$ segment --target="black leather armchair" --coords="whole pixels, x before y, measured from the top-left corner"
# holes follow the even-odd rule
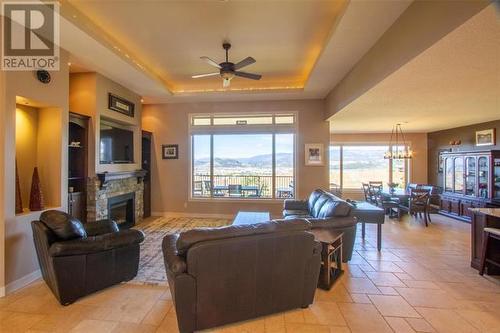
[[[79,298],[112,285],[134,278],[137,274],[140,250],[139,245],[145,239],[142,231],[129,229],[120,231],[114,221],[106,220],[83,224],[78,220],[63,212],[54,210],[50,210],[41,214],[39,221],[32,221],[32,227],[35,247],[44,280],[62,305],[69,305]]]
[[[357,219],[354,216],[353,206],[340,198],[319,188],[312,192],[307,200],[300,200],[288,199],[284,201],[284,206],[283,215],[285,219],[292,219],[301,218],[305,219],[311,223],[312,228],[332,228],[343,232],[343,261],[346,262],[351,259],[355,240]]]

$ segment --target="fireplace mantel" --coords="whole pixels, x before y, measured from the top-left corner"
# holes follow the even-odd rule
[[[139,184],[139,182],[141,182],[147,173],[147,171],[142,169],[140,170],[131,171],[115,172],[109,172],[97,173],[97,177],[100,183],[99,188],[102,189],[106,187],[109,181],[120,180],[128,178],[136,177]]]

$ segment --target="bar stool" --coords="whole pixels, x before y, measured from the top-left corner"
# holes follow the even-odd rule
[[[488,252],[489,239],[492,238],[498,241],[500,241],[500,229],[496,228],[484,228],[484,232],[482,252],[481,256],[479,274],[483,275],[485,268],[486,263],[489,263],[500,267],[500,263],[488,258],[489,253]]]

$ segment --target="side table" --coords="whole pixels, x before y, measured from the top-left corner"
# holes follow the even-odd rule
[[[321,254],[322,264],[318,283],[318,287],[324,290],[329,290],[333,284],[343,272],[342,267],[342,240],[343,232],[338,231],[326,228],[311,229],[311,232],[314,236],[316,241],[320,242],[322,247],[322,252]]]

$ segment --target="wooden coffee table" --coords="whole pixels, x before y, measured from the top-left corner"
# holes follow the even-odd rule
[[[326,228],[311,229],[311,232],[314,236],[316,241],[320,242],[322,246],[322,251],[321,255],[322,263],[318,285],[318,287],[325,290],[329,290],[333,284],[343,272],[342,267],[342,242],[343,232]]]
[[[243,225],[267,222],[271,220],[269,212],[249,212],[241,211],[239,212],[238,212],[232,224],[235,225]]]

